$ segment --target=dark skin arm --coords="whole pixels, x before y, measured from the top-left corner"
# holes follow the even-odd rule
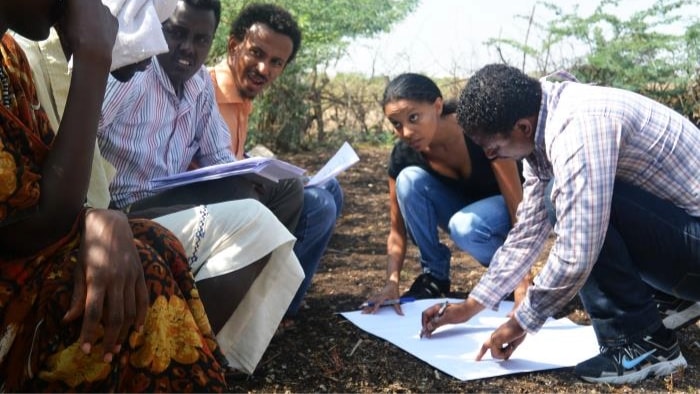
[[[446,324],[457,324],[467,321],[484,309],[482,305],[473,298],[469,297],[464,301],[459,303],[448,304],[442,315],[438,314],[443,305],[442,303],[435,304],[422,312],[421,319],[422,330],[419,336],[430,338],[435,330],[439,327]]]
[[[400,275],[405,258],[407,237],[404,221],[401,215],[396,194],[396,183],[393,178],[389,178],[390,231],[387,241],[387,255],[388,259],[386,275],[387,276],[386,283],[382,290],[367,300],[374,303],[374,307],[368,307],[363,310],[363,313],[374,313],[379,309],[382,302],[389,299],[395,299],[399,297],[399,285]],[[392,305],[398,315],[403,315],[400,304]]]
[[[438,313],[442,304],[434,305],[424,311],[421,319],[422,327],[421,336],[430,337],[435,329],[445,324],[453,324],[465,322],[484,309],[482,305],[470,296],[462,303],[448,305],[441,317]],[[525,332],[520,326],[512,315],[511,311],[509,320],[498,328],[492,334],[482,346],[476,358],[477,362],[481,360],[488,350],[494,359],[508,359],[525,338]],[[512,223],[515,224],[517,207],[522,199],[522,187],[515,161],[506,159],[492,160],[491,164],[501,192],[508,208]],[[515,291],[515,309],[524,297],[532,279],[528,274],[520,283]]]
[[[91,163],[99,117],[111,61],[111,50],[117,31],[117,21],[100,1],[66,0],[64,13],[57,27],[65,52],[73,57],[73,71],[66,108],[56,137],[42,169],[41,194],[37,213],[32,217],[0,228],[0,248],[7,257],[25,256],[33,254],[67,234],[82,210],[89,182]],[[83,317],[79,342],[83,351],[89,353],[104,325],[104,360],[108,363],[119,350],[130,328],[142,325],[145,319],[148,297],[141,264],[127,219],[121,212],[95,209],[87,212],[81,226],[81,242],[74,277],[74,287],[71,305],[64,317],[65,322]]]
[[[505,159],[497,159],[491,161],[491,167],[502,195],[503,196],[511,218],[511,224],[515,224],[517,207],[522,200],[523,193],[517,166],[515,160]]]
[[[58,240],[68,232],[82,208],[88,185],[97,126],[111,61],[111,49],[116,33],[117,21],[100,2],[67,0],[66,11],[60,23],[67,27],[60,33],[72,50],[74,65],[73,73],[81,78],[72,78],[69,93],[69,98],[59,131],[42,168],[41,197],[37,214],[20,222],[0,228],[0,249],[7,258],[30,255]],[[32,233],[32,237],[25,236]]]
[[[460,303],[450,304],[444,310],[444,312],[440,317],[439,312],[443,304],[436,304],[423,311],[421,318],[422,329],[419,336],[430,338],[435,330],[439,327],[446,324],[456,324],[466,322],[484,309],[483,305],[469,296],[466,300]],[[482,346],[475,360],[480,361],[488,350],[494,359],[503,359],[507,360],[518,346],[524,341],[526,333],[519,325],[515,319],[511,317],[508,321],[495,330]]]
[[[516,161],[509,159],[496,159],[491,161],[491,166],[498,184],[499,188],[504,199],[510,215],[512,224],[515,225],[517,208],[522,199],[523,193],[517,166]],[[514,292],[514,296],[515,302],[513,310],[521,303],[525,296],[528,288],[532,282],[532,277],[529,273],[518,285]]]

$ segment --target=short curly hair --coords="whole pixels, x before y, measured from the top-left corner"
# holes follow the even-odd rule
[[[268,26],[278,33],[288,36],[291,40],[293,45],[292,52],[287,62],[288,63],[294,59],[301,44],[302,35],[298,25],[294,18],[288,11],[281,7],[274,4],[264,3],[252,3],[242,9],[231,25],[230,30],[230,36],[235,38],[239,42],[243,41],[248,30],[252,26],[257,23],[261,23]]]
[[[213,11],[215,18],[215,28],[218,27],[220,21],[221,15],[221,4],[219,0],[181,0],[190,6],[201,10],[208,11]]]
[[[491,136],[504,133],[509,134],[517,120],[537,114],[540,108],[542,95],[541,85],[539,81],[526,75],[517,68],[503,64],[492,64],[483,67],[470,78],[460,94],[457,112],[458,122],[468,136]]]

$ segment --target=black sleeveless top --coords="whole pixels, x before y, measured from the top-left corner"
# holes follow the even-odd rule
[[[471,161],[472,172],[469,178],[453,178],[443,175],[432,169],[427,161],[423,156],[404,141],[399,141],[395,144],[391,153],[388,168],[388,174],[392,179],[396,179],[401,170],[409,166],[418,166],[433,176],[446,186],[465,197],[468,201],[477,201],[495,195],[501,194],[500,190],[489,160],[482,149],[468,138],[464,137]]]

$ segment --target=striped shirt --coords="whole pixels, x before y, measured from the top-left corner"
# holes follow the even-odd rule
[[[230,150],[230,136],[227,127],[219,113],[215,99],[212,83],[206,68],[202,67],[184,86],[182,99],[178,98],[167,75],[154,56],[151,64],[145,71],[138,73],[127,83],[122,83],[110,77],[108,83],[98,130],[98,142],[103,155],[118,171],[110,186],[110,194],[116,207],[121,208],[154,194],[150,189],[150,181],[155,178],[185,172],[192,162],[204,166],[234,161],[235,157]]]
[[[494,256],[488,271],[470,294],[486,308],[495,308],[503,297],[516,287],[538,257],[551,229],[544,206],[545,188],[550,179],[554,178],[551,198],[556,210],[557,220],[554,230],[556,238],[545,265],[514,316],[529,333],[539,330],[547,318],[561,309],[583,286],[600,252],[607,231],[614,181],[619,180],[634,185],[674,204],[692,216],[700,217],[700,131],[682,115],[652,100],[631,92],[570,82],[556,83],[542,82],[543,95],[535,138],[535,148],[524,164],[524,197],[517,212],[517,222],[504,244]]]

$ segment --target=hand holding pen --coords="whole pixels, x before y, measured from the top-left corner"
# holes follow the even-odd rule
[[[434,305],[422,312],[421,321],[422,327],[420,335],[421,339],[424,336],[430,338],[435,329],[446,324],[456,324],[468,321],[470,319],[484,309],[484,306],[470,296],[467,299],[461,302],[449,304],[448,301]]]
[[[434,330],[440,326],[448,322],[442,321],[448,308],[449,303],[446,299],[443,303],[434,305],[423,312],[421,318],[422,328],[420,334],[420,338],[425,336],[429,338]]]

